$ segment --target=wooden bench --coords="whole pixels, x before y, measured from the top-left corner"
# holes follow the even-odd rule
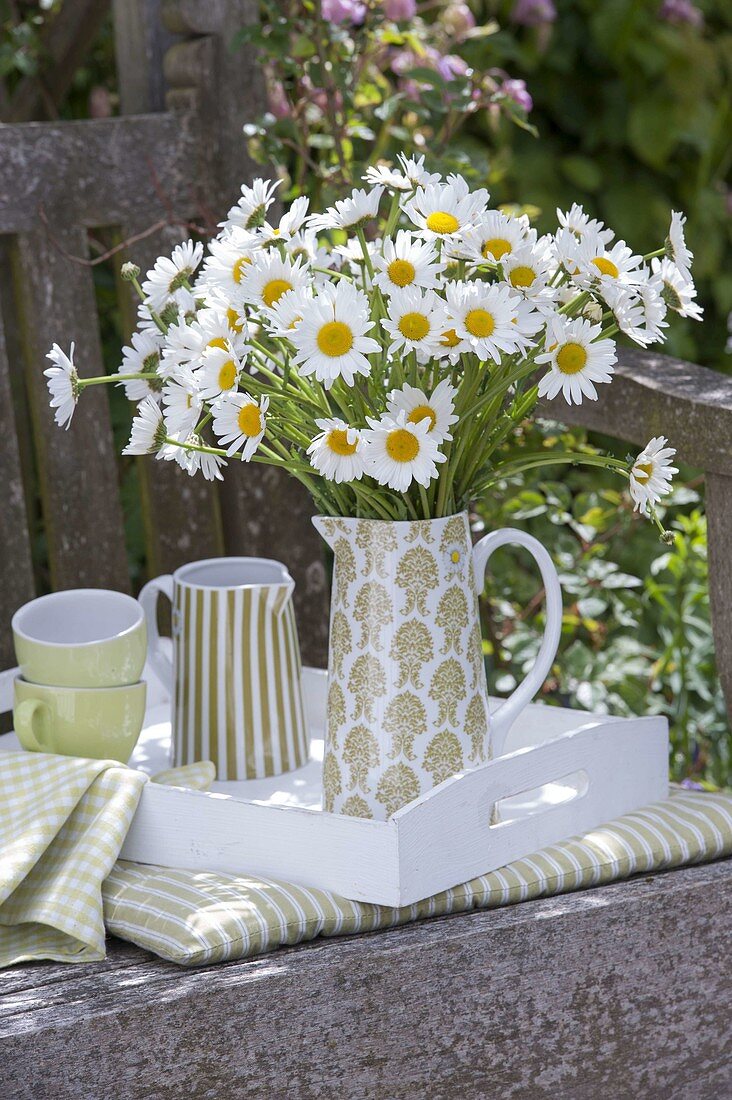
[[[43,964],[0,972],[1,1091],[17,1098],[210,1096],[529,1097],[716,1099],[732,1094],[730,1063],[729,913],[732,867],[729,861],[495,911],[439,920],[381,934],[325,941],[240,963],[186,972],[113,939],[106,963],[76,967]],[[255,14],[251,0],[177,0],[166,5],[167,31],[157,24],[158,0],[118,0],[114,7],[122,118],[76,123],[25,123],[0,127],[0,669],[13,665],[9,617],[40,588],[34,544],[44,537],[52,586],[130,586],[108,399],[101,388],[86,396],[68,433],[53,428],[42,372],[50,343],[75,341],[82,374],[98,373],[102,361],[92,270],[87,264],[89,229],[115,227],[123,240],[143,233],[130,252],[142,266],[168,247],[188,219],[215,224],[249,174],[240,125],[256,111],[262,91],[252,56],[228,50],[232,29]],[[299,628],[306,662],[323,664],[327,636],[327,581],[319,542],[309,524],[310,505],[296,484],[272,470],[232,469],[220,488],[189,479],[172,465],[140,460],[147,566],[151,575],[198,557],[224,553],[266,554],[286,560],[297,581]],[[599,403],[567,411],[566,419],[639,444],[663,430],[686,460],[705,472],[717,662],[729,708],[732,697],[732,382],[712,372],[653,353],[623,354],[618,376]]]

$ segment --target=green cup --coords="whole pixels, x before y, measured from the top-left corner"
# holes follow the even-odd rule
[[[127,763],[140,735],[144,720],[146,701],[146,684],[142,682],[121,687],[101,688],[70,688],[35,684],[18,677],[14,684],[14,728],[21,745],[30,751],[98,759],[109,759]]]
[[[140,679],[146,658],[147,636],[144,614],[138,602],[124,593],[100,589],[79,589],[54,593],[37,598],[19,609],[12,618],[12,626],[17,660],[22,678],[33,683],[67,687],[102,688],[136,684]]]

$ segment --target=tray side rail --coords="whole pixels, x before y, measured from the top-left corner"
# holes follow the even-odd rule
[[[446,782],[399,811],[394,817],[399,833],[401,905],[405,905],[514,861],[554,843],[596,827],[633,810],[668,796],[668,724],[665,718],[649,717],[619,721],[595,721],[530,749],[525,747]],[[495,807],[503,800],[577,774],[581,773],[573,797],[554,805],[544,806],[518,820],[502,820]]]

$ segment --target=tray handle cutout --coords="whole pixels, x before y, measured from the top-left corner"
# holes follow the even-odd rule
[[[510,795],[505,796],[493,804],[490,815],[490,828],[495,829],[529,817],[537,816],[546,811],[560,805],[565,805],[584,797],[587,793],[590,781],[588,772],[584,769],[579,769],[548,781],[540,786],[519,790]]]

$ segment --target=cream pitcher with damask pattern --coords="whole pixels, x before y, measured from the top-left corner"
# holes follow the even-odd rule
[[[557,573],[545,548],[534,538],[516,529],[502,529],[486,535],[472,548],[467,511],[447,518],[403,522],[315,516],[313,522],[334,553],[335,563],[331,609],[326,741],[323,770],[324,804],[326,811],[382,820],[446,779],[500,754],[511,724],[540,688],[554,659],[561,631],[562,601]],[[506,544],[522,545],[535,557],[543,579],[547,608],[544,638],[534,666],[512,695],[489,715],[478,600],[483,587],[486,564],[493,551]]]

